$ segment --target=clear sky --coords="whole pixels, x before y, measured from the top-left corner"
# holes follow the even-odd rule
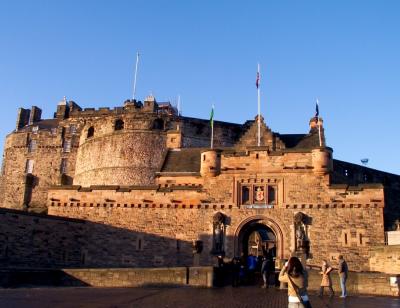
[[[369,158],[369,167],[399,174],[400,128],[400,1],[347,1],[182,1],[132,1],[60,1],[10,1],[0,0],[0,140],[2,153],[5,135],[14,130],[18,107],[39,106],[43,111],[43,117],[51,118],[58,102],[64,95],[84,108],[122,106],[124,100],[132,96],[132,85],[136,51],[141,52],[136,97],[143,100],[150,92],[160,101],[176,102],[179,93],[181,97],[183,116],[209,118],[211,104],[215,104],[215,120],[242,123],[255,117],[257,110],[257,97],[255,85],[257,62],[261,65],[262,112],[268,126],[274,131],[282,133],[308,133],[308,121],[314,113],[316,96],[320,102],[320,115],[323,117],[328,145],[334,148],[334,158],[360,164],[360,158]]]

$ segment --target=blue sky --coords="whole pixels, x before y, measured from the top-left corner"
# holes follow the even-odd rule
[[[320,114],[324,120],[328,145],[334,148],[334,158],[360,164],[360,158],[369,158],[369,167],[399,174],[400,130],[400,1],[214,1],[60,1],[0,1],[0,102],[2,110],[0,114],[0,148],[2,152],[5,135],[14,130],[18,106],[28,108],[33,105],[43,108],[43,117],[50,118],[64,95],[75,101],[83,108],[121,106],[124,100],[132,96],[132,84],[136,50],[141,53],[136,96],[141,100],[151,92],[160,101],[174,101],[181,95],[183,115],[208,119],[212,103],[215,103],[215,120],[242,123],[257,114],[255,79],[257,62],[261,64],[262,113],[268,126],[273,130],[282,133],[308,133],[308,121],[314,112],[316,96],[320,101]]]

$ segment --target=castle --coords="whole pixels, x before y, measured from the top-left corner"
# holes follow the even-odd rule
[[[385,244],[385,233],[400,215],[400,176],[333,159],[333,149],[326,146],[322,118],[311,117],[309,132],[304,134],[281,134],[271,131],[262,118],[236,124],[214,121],[214,147],[210,148],[210,121],[181,116],[169,103],[159,103],[150,95],[143,101],[127,100],[121,108],[83,109],[73,101],[61,100],[52,119],[41,119],[41,110],[35,106],[30,109],[19,108],[15,131],[8,135],[5,143],[0,183],[0,201],[1,211],[7,222],[0,229],[0,241],[4,246],[0,259],[9,264],[23,264],[27,262],[39,266],[125,267],[211,265],[217,255],[231,257],[251,253],[260,254],[267,249],[273,252],[278,262],[294,254],[304,257],[309,264],[320,264],[323,259],[336,260],[339,254],[344,254],[352,270],[370,270],[370,252],[372,247]],[[261,145],[257,146],[257,121],[261,120]],[[22,211],[32,216],[18,216]]]

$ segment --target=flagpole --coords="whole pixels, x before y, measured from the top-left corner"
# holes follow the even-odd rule
[[[211,121],[211,149],[213,149],[213,145],[214,139],[213,134],[214,136],[214,124],[213,126],[214,122],[213,118],[214,116],[214,105],[212,105]]]
[[[322,143],[321,130],[321,125],[319,119],[319,102],[318,97],[316,101],[318,110],[317,121],[318,128],[319,138],[319,146],[322,147]]]
[[[213,139],[214,131],[214,127],[212,124],[211,131],[211,149],[213,149],[213,145],[214,137]]]
[[[178,101],[177,106],[178,116],[182,115],[181,114],[181,102],[180,95],[178,95]]]
[[[135,69],[134,79],[133,92],[133,100],[135,100],[136,89],[137,75],[138,68],[139,56],[139,52],[137,52],[136,62]]]
[[[261,114],[260,107],[260,87],[259,84],[257,88],[258,100],[258,146],[260,146],[260,130],[261,132],[260,125],[261,125],[260,118]],[[258,62],[258,78],[260,78],[260,65]]]
[[[318,121],[318,125],[319,137],[319,143],[320,147],[322,147],[322,143],[321,130],[321,126],[319,122]]]

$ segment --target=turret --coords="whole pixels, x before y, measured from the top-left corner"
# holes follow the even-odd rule
[[[200,172],[202,176],[208,176],[213,177],[217,176],[220,172],[221,162],[221,150],[210,149],[206,150],[201,153],[201,165]]]
[[[319,175],[324,175],[333,171],[333,162],[332,155],[333,151],[331,148],[327,147],[320,147],[312,150],[312,162],[314,174],[315,173]]]
[[[181,148],[182,144],[182,133],[178,123],[177,129],[175,130],[171,130],[167,132],[167,148],[172,149],[176,149]]]

